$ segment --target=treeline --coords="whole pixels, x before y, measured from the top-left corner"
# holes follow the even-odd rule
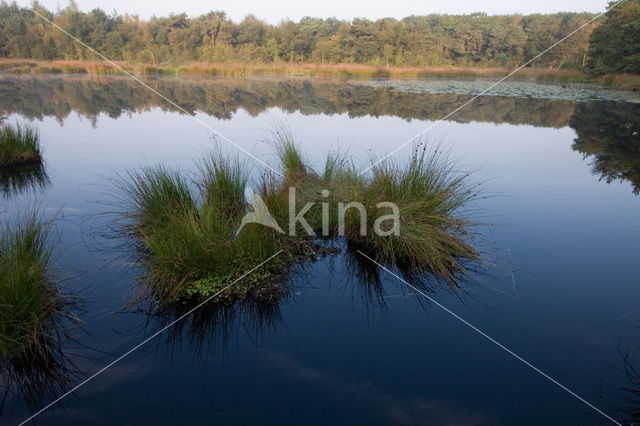
[[[524,63],[595,16],[589,13],[570,13],[494,16],[479,13],[459,16],[443,15],[412,16],[399,20],[388,18],[376,20],[358,19],[347,21],[306,17],[297,22],[287,20],[273,26],[250,15],[237,24],[229,19],[224,12],[218,11],[190,19],[184,14],[142,20],[135,16],[108,14],[98,8],[83,14],[74,3],[54,13],[35,3],[34,7],[40,13],[111,59],[156,64],[171,62],[277,62],[356,63],[380,66],[514,66]],[[28,8],[2,2],[0,6],[0,56],[8,58],[57,59],[77,60],[96,59],[95,55],[37,16]],[[582,30],[541,58],[535,65],[540,67],[582,69],[585,64],[593,24]]]
[[[586,70],[590,73],[596,75],[620,73],[627,73],[640,74],[640,0],[624,0],[624,3],[612,2],[602,24],[595,29],[590,39],[589,57]]]

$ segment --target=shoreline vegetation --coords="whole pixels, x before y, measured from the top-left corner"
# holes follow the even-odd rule
[[[264,175],[256,182],[250,181],[250,167],[237,157],[227,156],[217,149],[211,152],[199,163],[198,173],[191,175],[159,165],[142,167],[115,178],[115,187],[118,194],[118,228],[132,238],[135,257],[146,270],[142,278],[142,296],[168,304],[212,297],[256,265],[281,250],[281,254],[218,296],[215,300],[228,303],[244,300],[278,300],[287,290],[286,278],[295,264],[340,252],[333,243],[343,241],[348,249],[359,249],[409,277],[431,277],[453,285],[467,263],[478,260],[478,253],[468,242],[472,222],[460,216],[478,196],[478,185],[469,183],[469,175],[456,172],[455,166],[441,150],[427,150],[427,145],[416,145],[411,159],[401,164],[388,159],[374,165],[369,176],[359,175],[347,156],[337,153],[328,154],[323,172],[313,171],[286,129],[277,129],[271,135],[283,176]],[[289,225],[288,232],[280,232],[272,227],[250,223],[241,228],[242,218],[248,212],[253,194],[257,194],[278,225]],[[388,223],[388,211],[383,208],[384,202],[395,203],[399,211],[398,222]],[[302,211],[309,225],[291,220]],[[365,212],[355,207],[342,209],[354,201],[361,203]],[[292,189],[296,194],[292,203]]]
[[[292,63],[216,63],[193,62],[180,65],[171,64],[157,65],[131,62],[113,61],[129,73],[136,75],[151,76],[245,77],[250,76],[269,75],[352,78],[392,79],[397,78],[488,78],[499,79],[510,73],[513,70],[505,67],[472,67],[450,66],[429,67],[401,66],[380,67],[371,65],[342,63],[332,64]],[[107,76],[112,75],[126,75],[105,61],[69,60],[57,60],[49,61],[26,59],[0,59],[0,73],[13,74],[32,74],[37,75],[54,74]],[[528,80],[545,83],[589,83],[622,90],[640,91],[640,75],[632,74],[608,74],[593,76],[578,70],[525,67],[509,78],[516,80]]]
[[[385,78],[406,77],[501,77],[521,65],[528,64],[515,78],[536,78],[541,81],[582,82],[586,81],[623,88],[636,88],[640,74],[640,45],[636,42],[640,36],[640,0],[611,1],[605,15],[596,21],[594,13],[578,12],[520,15],[489,15],[482,13],[459,15],[430,14],[395,18],[341,20],[334,18],[303,17],[297,22],[285,18],[274,26],[250,14],[237,23],[220,10],[192,17],[184,13],[146,19],[114,12],[109,14],[98,8],[84,13],[74,2],[51,12],[36,2],[29,8],[6,2],[0,3],[0,58],[21,62],[13,65],[8,61],[1,65],[12,72],[113,74],[118,72],[97,61],[98,56],[71,38],[76,38],[134,73],[149,75],[209,75],[290,74]],[[37,14],[54,23],[48,26]]]

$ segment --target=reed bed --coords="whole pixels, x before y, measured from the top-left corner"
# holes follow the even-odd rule
[[[167,63],[151,64],[121,61],[116,63],[128,73],[151,76],[170,76],[177,75],[246,77],[250,75],[279,75],[385,79],[393,78],[500,78],[513,71],[509,68],[493,67],[431,66],[427,67],[401,66],[382,67],[368,64],[333,63],[329,64],[276,62],[277,63],[223,62],[219,63],[197,62],[186,64]],[[48,61],[39,61],[15,59],[0,60],[0,72],[19,74],[31,73],[38,74],[78,74],[101,75],[125,75],[122,71],[102,61],[66,61],[62,60]],[[533,80],[540,82],[573,83],[593,83],[624,90],[639,90],[639,76],[629,74],[611,75],[594,78],[578,70],[571,70],[527,67],[512,75],[512,79]]]

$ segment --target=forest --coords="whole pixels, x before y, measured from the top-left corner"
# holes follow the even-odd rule
[[[297,22],[283,20],[275,26],[249,15],[236,24],[222,10],[195,17],[180,14],[143,20],[136,16],[109,14],[97,8],[84,14],[72,0],[69,5],[52,13],[34,1],[33,9],[112,60],[151,64],[202,62],[207,63],[268,63],[365,64],[379,67],[400,66],[434,67],[441,66],[485,67],[514,67],[525,63],[544,50],[591,20],[596,15],[589,13],[567,13],[499,16],[480,13],[465,15],[436,15],[412,16],[399,20],[389,18],[374,20],[359,18],[347,21],[306,17]],[[594,74],[617,73],[640,73],[640,0],[622,0],[626,3],[609,11],[606,16],[586,26],[532,64],[539,68],[584,70]],[[0,5],[0,57],[45,60],[96,60],[95,55],[25,7],[3,1]]]

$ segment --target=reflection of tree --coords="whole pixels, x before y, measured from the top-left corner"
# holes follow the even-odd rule
[[[636,195],[640,193],[640,104],[621,104],[610,102],[593,102],[577,105],[575,111],[570,120],[570,125],[575,131],[577,136],[571,148],[582,153],[584,157],[592,159],[592,171],[608,183],[618,180],[629,180],[633,186],[633,191]]]
[[[229,119],[240,107],[253,116],[273,107],[278,107],[288,112],[300,112],[304,114],[326,114],[347,113],[350,117],[373,116],[395,116],[407,119],[433,120],[439,119],[471,98],[468,94],[432,94],[397,91],[390,87],[375,87],[328,79],[288,79],[255,78],[249,79],[160,79],[148,81],[152,87],[188,111],[198,111],[223,119]],[[125,78],[19,77],[1,76],[0,81],[0,109],[32,118],[55,117],[60,121],[74,111],[93,120],[101,113],[114,118],[126,113],[145,110],[152,107],[174,108],[134,81]],[[472,108],[466,108],[450,118],[461,123],[473,121],[555,127],[565,127],[574,108],[575,102],[533,98],[486,96],[475,100]]]
[[[10,198],[16,196],[22,192],[29,189],[42,189],[49,185],[50,179],[47,173],[46,168],[41,162],[37,164],[10,166],[5,166],[0,168],[0,194],[6,198]]]
[[[353,246],[347,246],[344,255],[345,263],[347,270],[347,278],[359,292],[364,303],[367,308],[375,307],[379,307],[383,309],[386,307],[384,299],[385,294],[380,274],[380,268],[374,263],[367,259],[358,252],[358,248]]]

